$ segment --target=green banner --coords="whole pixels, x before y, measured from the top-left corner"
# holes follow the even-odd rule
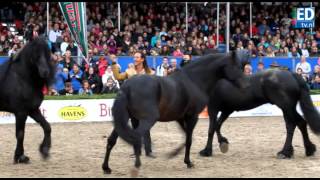
[[[72,36],[74,40],[79,48],[81,52],[84,57],[87,57],[88,48],[87,33],[86,11],[86,6],[85,2],[59,2],[59,4],[60,8],[70,30]]]

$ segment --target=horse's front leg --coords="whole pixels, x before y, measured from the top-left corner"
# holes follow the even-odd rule
[[[29,163],[29,157],[25,156],[24,153],[24,149],[23,145],[24,139],[25,129],[25,125],[27,117],[27,113],[15,113],[16,121],[16,134],[17,144],[14,157],[14,163]]]
[[[34,111],[33,111],[29,114],[31,118],[32,118],[38,123],[39,123],[42,128],[44,132],[44,138],[41,144],[40,143],[39,151],[44,159],[47,159],[49,156],[49,151],[51,147],[51,127],[49,123],[46,120],[41,113],[39,109],[38,109]]]
[[[229,150],[228,149],[229,144],[228,139],[223,136],[222,136],[221,132],[221,128],[226,119],[227,119],[232,112],[233,111],[222,111],[220,116],[216,124],[215,125],[215,129],[216,131],[219,144],[220,151],[223,153],[225,153]]]
[[[214,109],[210,107],[212,106],[208,106],[209,121],[209,125],[208,136],[206,147],[202,150],[200,152],[200,156],[207,157],[212,156],[212,143],[215,131],[215,129],[217,121],[217,115],[218,111]]]

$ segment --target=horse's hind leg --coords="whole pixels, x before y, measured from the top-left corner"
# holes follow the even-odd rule
[[[195,116],[187,117],[183,119],[178,120],[179,123],[183,130],[185,131],[186,135],[186,147],[185,154],[184,163],[187,164],[187,167],[190,168],[194,167],[194,164],[191,162],[190,157],[190,151],[192,143],[192,136],[194,128],[198,120],[198,119],[197,115],[193,115]]]
[[[295,112],[296,122],[297,125],[302,134],[305,150],[306,156],[312,156],[316,150],[316,148],[315,144],[313,144],[309,138],[308,132],[307,129],[307,124],[305,120],[299,115],[297,111],[293,111]]]
[[[143,140],[145,151],[147,157],[155,158],[155,157],[152,153],[152,143],[151,138],[150,131],[147,131],[143,136]],[[133,128],[136,129],[139,125],[139,120],[134,118],[135,117],[131,117],[131,123]]]
[[[24,154],[24,149],[23,145],[24,139],[25,129],[25,125],[27,117],[27,114],[25,113],[15,113],[16,121],[16,134],[17,144],[14,157],[14,163],[28,163],[30,159],[26,156]]]
[[[294,121],[295,116],[294,118],[292,111],[288,110],[283,110],[283,114],[284,116],[287,133],[286,139],[285,142],[283,149],[279,152],[277,154],[277,158],[279,159],[283,159],[290,158],[293,156],[294,150],[292,145],[292,141],[294,133],[295,127],[296,129],[296,124]]]
[[[109,166],[109,159],[112,148],[113,148],[117,141],[118,135],[114,129],[113,130],[107,141],[107,144],[105,157],[102,167],[102,168],[106,174],[111,174],[112,171]]]
[[[29,114],[31,118],[32,118],[38,123],[39,123],[42,128],[44,132],[44,138],[42,143],[39,148],[39,150],[43,158],[45,159],[49,157],[49,151],[51,147],[51,127],[49,123],[46,120],[41,113],[39,109],[37,109]]]
[[[207,157],[212,156],[212,143],[214,135],[216,125],[217,121],[217,114],[218,114],[217,110],[210,108],[210,106],[208,106],[209,120],[209,124],[208,137],[206,147],[202,150],[200,152],[200,156]]]

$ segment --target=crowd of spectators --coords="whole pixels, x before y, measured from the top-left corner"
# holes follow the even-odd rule
[[[201,3],[188,3],[188,30],[186,30],[185,3],[145,2],[146,3],[121,2],[121,31],[118,30],[118,11],[116,2],[87,2],[87,23],[89,54],[88,59],[80,61],[70,58],[78,54],[76,45],[72,39],[57,2],[50,2],[49,30],[47,29],[46,2],[10,2],[1,7],[8,7],[0,9],[0,56],[10,56],[17,52],[28,41],[38,36],[48,36],[49,46],[61,65],[61,73],[68,71],[68,80],[72,85],[73,93],[85,92],[89,94],[96,93],[101,93],[104,86],[102,79],[109,66],[108,56],[112,54],[116,56],[133,56],[138,50],[147,55],[153,55],[183,57],[185,55],[200,56],[219,49],[216,42],[217,38],[220,44],[225,44],[225,31],[226,17],[225,4],[220,4],[219,27],[219,38],[216,33],[216,3],[209,3],[205,6]],[[320,11],[318,2],[314,2],[316,26],[311,33],[310,29],[294,29],[292,22],[293,8],[299,6],[310,6],[310,3],[300,2],[280,2],[260,3],[254,2],[253,7],[253,22],[251,28],[249,22],[249,7],[247,3],[231,3],[230,16],[230,50],[237,49],[247,49],[252,57],[274,57],[278,56],[297,57],[320,57]],[[81,81],[87,80],[93,90],[92,83],[96,77],[101,78],[101,82],[92,93],[86,90],[80,90],[85,82]],[[18,34],[13,34],[7,27],[1,26],[2,22],[10,22],[15,24]],[[252,31],[252,37],[250,37],[250,27]],[[105,83],[112,82],[105,79]],[[94,75],[89,75],[92,70]],[[18,37],[23,35],[23,39]],[[68,86],[64,83],[64,88]],[[58,89],[55,93],[60,93]],[[64,89],[65,93],[69,91]]]

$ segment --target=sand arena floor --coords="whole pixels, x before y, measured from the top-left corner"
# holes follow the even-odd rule
[[[320,177],[320,155],[317,151],[314,157],[305,157],[301,134],[296,128],[293,144],[295,151],[295,157],[290,160],[276,160],[276,154],[283,146],[286,132],[283,119],[279,117],[259,117],[257,118],[231,118],[224,124],[222,132],[230,141],[229,151],[225,154],[221,153],[217,145],[216,136],[214,140],[214,156],[207,158],[199,157],[198,152],[205,146],[207,135],[208,123],[206,119],[200,119],[194,132],[193,144],[191,150],[191,159],[195,164],[195,169],[187,169],[183,162],[184,152],[172,159],[167,160],[167,154],[184,142],[184,136],[175,122],[167,123],[157,123],[151,131],[156,159],[149,159],[142,155],[142,166],[138,177],[255,177]],[[101,166],[105,155],[106,139],[105,135],[109,135],[112,129],[112,123],[106,122],[104,123],[52,123],[52,140],[51,159],[43,161],[38,151],[38,147],[43,137],[42,129],[36,124],[27,124],[25,139],[25,152],[31,159],[31,163],[27,165],[13,165],[13,158],[14,150],[16,145],[14,124],[6,125],[0,125],[0,177],[126,177],[130,177],[130,170],[135,162],[130,156],[134,150],[120,138],[111,155],[110,164],[113,171],[112,175],[104,175]],[[311,140],[320,148],[320,139],[309,131]]]

